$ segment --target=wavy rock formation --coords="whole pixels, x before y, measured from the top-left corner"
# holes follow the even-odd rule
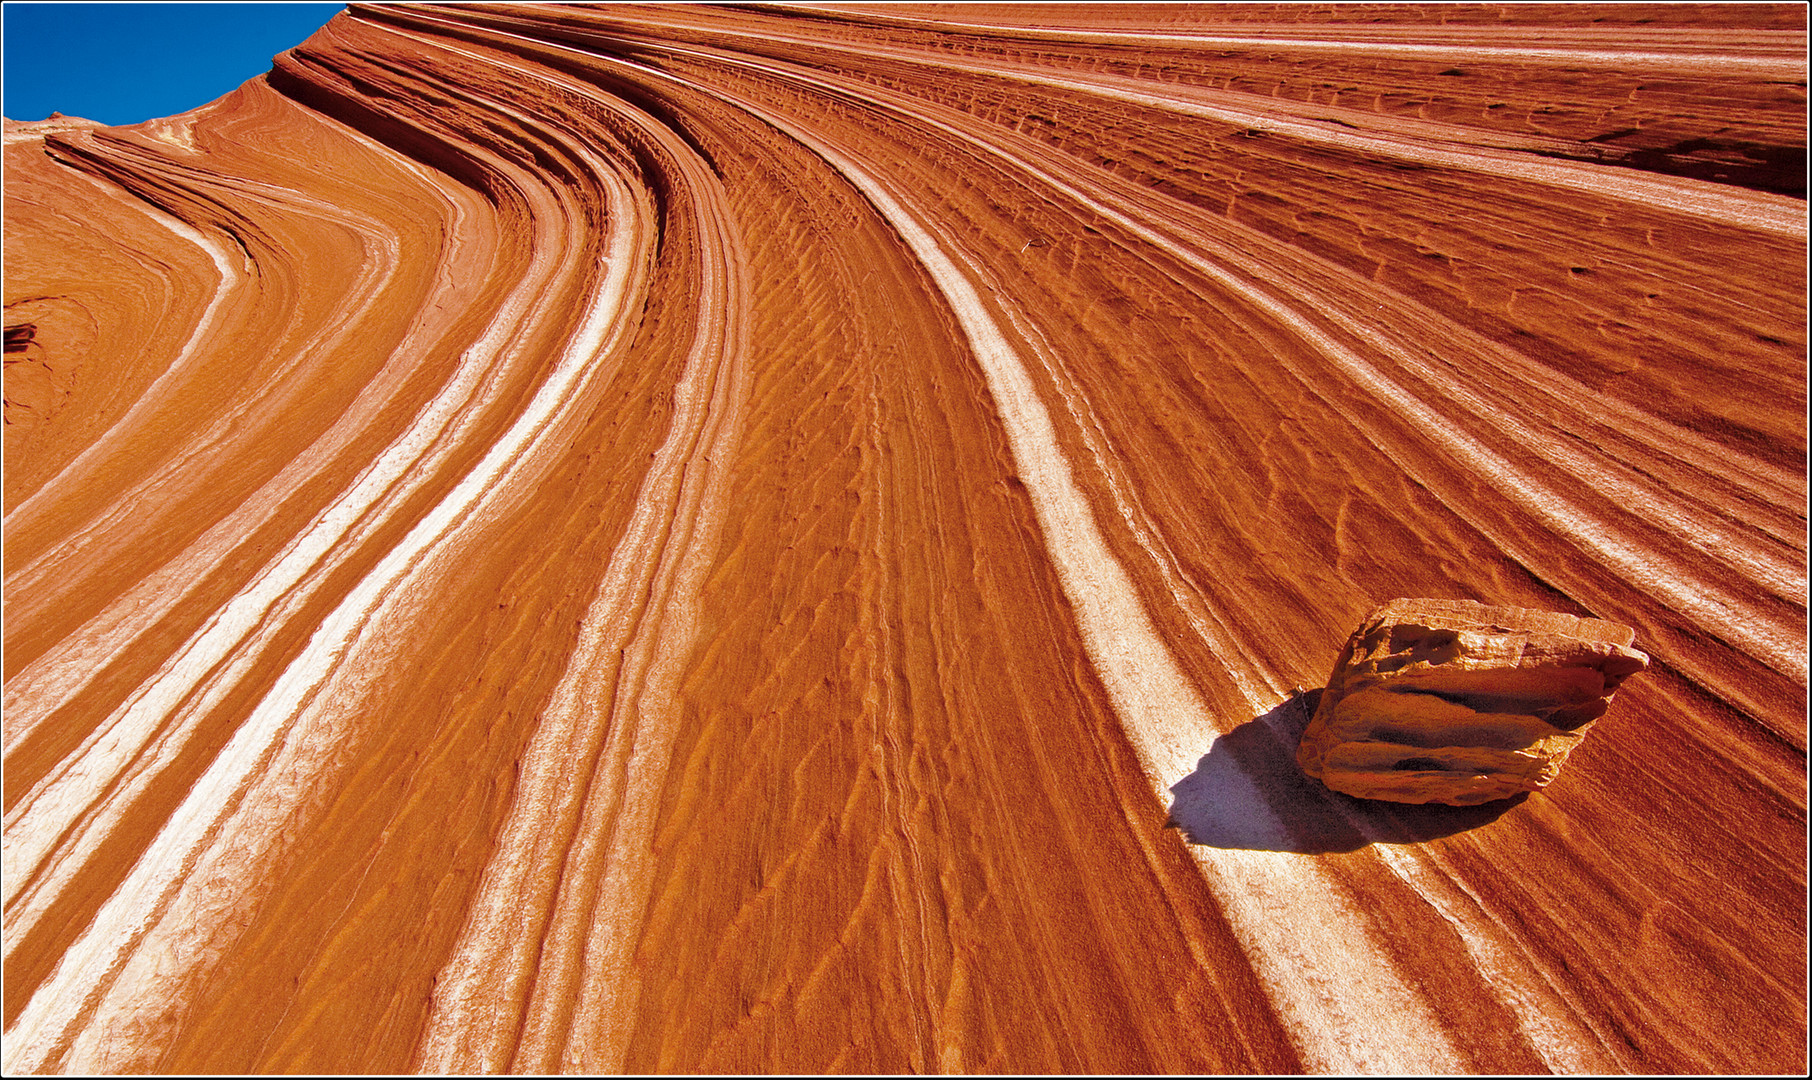
[[[118,129],[65,119],[6,127],[5,1041],[8,1071],[1478,1071],[1801,1072],[1806,1064],[1805,32],[1802,6],[668,8],[356,5],[240,90],[188,114]],[[1314,684],[1360,617],[1390,596],[1435,596],[1590,615],[1629,625],[1653,661],[1543,797],[1476,808],[1371,806],[1321,790],[1293,762]]]

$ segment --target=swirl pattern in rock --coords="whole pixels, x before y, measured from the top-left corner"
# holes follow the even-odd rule
[[[744,10],[502,5],[354,6],[239,91],[188,114],[120,129],[67,119],[6,126],[5,1051],[14,1072],[252,1071],[1803,1072],[1805,1037],[1805,36],[1803,7],[932,7]],[[1389,596],[1451,597],[1596,616],[1630,626],[1653,660],[1543,798],[1471,809],[1359,806],[1304,780],[1292,761],[1308,698],[1355,621]]]

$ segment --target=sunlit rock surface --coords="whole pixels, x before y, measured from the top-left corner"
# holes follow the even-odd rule
[[[1803,7],[976,7],[821,10],[359,5],[220,102],[131,128],[6,129],[7,329],[4,942],[7,1069],[19,1072],[763,1071],[1802,1072],[1805,1041],[1805,43]],[[1293,760],[1315,687],[1363,615],[1393,596],[1446,596],[1593,615],[1631,627],[1653,663],[1540,797],[1470,808],[1365,803],[1326,793]]]
[[[1400,802],[1473,805],[1547,787],[1627,677],[1647,668],[1647,655],[1631,648],[1631,629],[1601,620],[1460,601],[1400,599],[1371,612],[1349,640],[1303,734],[1297,757],[1306,774],[1347,795]]]

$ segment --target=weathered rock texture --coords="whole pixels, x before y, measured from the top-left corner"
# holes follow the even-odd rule
[[[1784,1072],[1805,1066],[1805,211],[1803,6],[663,8],[493,5],[355,6],[240,90],[188,114],[117,130],[68,119],[6,128],[6,305],[24,374],[5,441],[5,1026],[10,1071],[387,1071]],[[1618,738],[1583,743],[1561,783],[1507,811],[1360,804],[1302,777],[1290,698],[1381,596],[1477,596],[1528,608],[1591,611],[1633,628],[1655,665],[1618,694]]]
[[[1647,668],[1648,656],[1631,648],[1633,629],[1603,620],[1462,601],[1399,599],[1372,612],[1348,640],[1302,738],[1297,760],[1308,775],[1347,795],[1400,802],[1472,805],[1544,788],[1552,781],[1626,677]]]

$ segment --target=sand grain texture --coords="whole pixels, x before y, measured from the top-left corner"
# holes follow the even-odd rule
[[[1805,35],[1803,7],[966,6],[727,8],[356,4],[243,88],[189,114],[118,129],[71,119],[6,126],[5,1047],[8,1072],[782,1071],[1253,1072],[1802,1072],[1806,1064]],[[1615,621],[1652,659],[1540,797],[1467,807],[1380,805],[1326,792],[1294,764],[1319,686],[1353,625],[1391,596],[1462,598]]]

